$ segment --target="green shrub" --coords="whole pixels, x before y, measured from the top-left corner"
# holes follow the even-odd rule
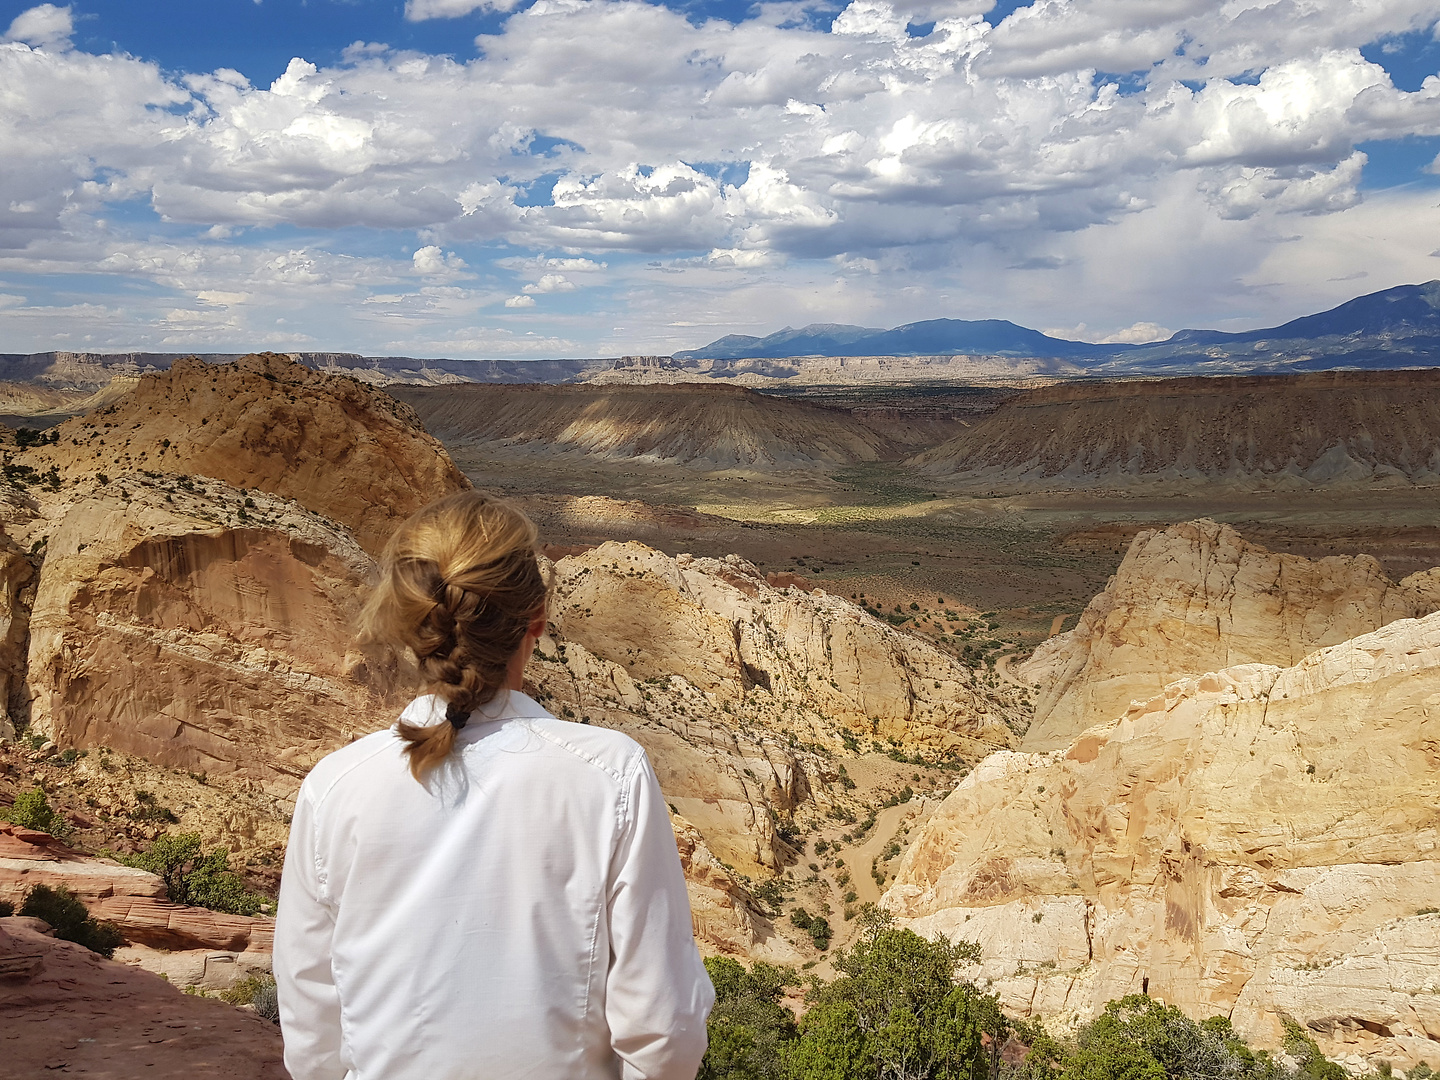
[[[1025,1033],[1031,1046],[1024,1063],[1011,1071],[1009,1080],[1208,1080],[1219,1076],[1237,1080],[1287,1080],[1290,1074],[1269,1054],[1253,1052],[1235,1033],[1228,1018],[1216,1016],[1198,1024],[1175,1007],[1162,1004],[1144,995],[1132,995],[1108,1003],[1103,1013],[1078,1029],[1073,1043],[1063,1043],[1047,1036],[1039,1025]]]
[[[278,1023],[278,1006],[276,1002],[276,982],[272,975],[265,974],[248,976],[218,995],[222,1000],[237,1006],[249,1005],[254,1007],[258,1015],[274,1023]]]
[[[795,1037],[797,1029],[792,1013],[780,1003],[785,986],[794,984],[793,972],[758,961],[749,970],[733,959],[718,957],[705,959],[705,966],[716,991],[716,1002],[707,1023],[709,1045],[696,1080],[783,1080],[787,1076],[782,1047]]]
[[[226,913],[249,916],[260,913],[270,902],[265,896],[249,891],[240,875],[230,870],[228,848],[218,848],[208,853],[203,851],[200,836],[196,833],[160,836],[146,852],[136,855],[113,856],[121,863],[157,874],[165,883],[169,897],[175,903],[199,906]]]
[[[73,833],[73,829],[61,814],[52,808],[42,787],[38,786],[17,796],[8,814],[8,820],[14,825],[43,832],[64,839]]]
[[[27,894],[19,914],[44,920],[55,932],[57,937],[77,943],[107,958],[125,941],[115,923],[94,920],[82,902],[65,886],[52,887],[36,884]]]
[[[1296,1080],[1347,1080],[1347,1074],[1341,1066],[1326,1059],[1314,1040],[1299,1023],[1288,1017],[1282,1017],[1285,1030],[1284,1050],[1296,1063]]]
[[[996,998],[955,980],[955,969],[978,958],[979,948],[966,942],[952,944],[942,937],[932,942],[908,930],[894,929],[888,916],[872,909],[864,912],[860,939],[851,951],[839,953],[833,963],[840,976],[829,985],[816,981],[807,997],[810,1007],[800,1024],[800,1037],[786,1050],[793,1080],[873,1080],[878,1077],[916,1076],[942,1080],[987,1080],[994,1064],[983,1037],[1004,1039],[1008,1029]]]
[[[828,922],[825,918],[817,916],[812,919],[807,929],[815,948],[820,951],[826,951],[829,947],[832,935],[832,930]]]

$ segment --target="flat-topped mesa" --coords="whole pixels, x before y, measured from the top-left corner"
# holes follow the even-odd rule
[[[1388,578],[1377,559],[1367,555],[1332,556],[1315,560],[1271,551],[1247,541],[1231,527],[1203,519],[1138,534],[1105,591],[1090,601],[1075,629],[1044,642],[1015,672],[1040,687],[1034,720],[1021,746],[1028,752],[1063,748],[1085,728],[1121,714],[1132,700],[1149,698],[1177,678],[1247,663],[1292,665],[1317,648],[1336,644],[1400,619],[1440,610],[1440,570],[1414,574],[1397,583]]]
[[[393,388],[395,396],[414,405],[428,427],[453,445],[476,444],[506,455],[548,457],[561,452],[610,460],[633,460],[703,469],[805,469],[849,465],[898,456],[898,446],[885,434],[855,418],[849,411],[760,393],[734,386],[683,383],[639,386],[530,386],[476,385],[435,388]]]
[[[349,528],[367,551],[377,554],[398,522],[433,499],[470,486],[437,441],[428,434],[412,409],[354,378],[317,373],[275,353],[251,355],[229,364],[209,364],[194,358],[178,360],[166,371],[147,374],[119,401],[59,425],[57,443],[28,450],[22,459],[43,474],[53,466],[66,481],[144,470],[215,477],[238,488],[256,488],[293,500]]]
[[[1440,757],[1440,612],[1417,620],[1405,619],[1308,656],[1290,668],[1251,664],[1180,680],[1052,753],[997,753],[971,772],[921,830],[882,903],[916,931],[978,941],[984,954],[980,970],[1011,1010],[1065,1023],[1094,1016],[1108,1001],[1143,989],[1197,1018],[1225,1014],[1250,1041],[1275,1049],[1291,1016],[1318,1037],[1326,1053],[1356,1067],[1380,1057],[1403,1069],[1433,1057],[1440,1012],[1434,977],[1440,961]]]
[[[353,735],[386,726],[398,711],[388,671],[356,650],[353,629],[372,561],[344,530],[293,503],[258,491],[248,495],[218,481],[170,476],[126,476],[73,503],[50,538],[30,623],[29,672],[34,728],[67,747],[107,746],[166,766],[215,775],[238,773],[260,782],[276,794],[290,795],[312,762]]]
[[[1440,483],[1440,370],[1342,371],[1278,376],[1182,378],[1151,380],[1069,382],[1016,395],[975,426],[909,460],[926,473],[987,481],[1087,488],[1143,482],[1238,482],[1249,488],[1258,482],[1279,489],[1307,490],[1317,485]]]

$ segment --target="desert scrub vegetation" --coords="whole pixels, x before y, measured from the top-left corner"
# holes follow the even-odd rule
[[[73,834],[73,828],[63,815],[51,806],[43,787],[38,786],[17,796],[12,806],[6,813],[6,818],[12,825],[47,833],[63,841]]]
[[[125,940],[115,923],[93,919],[82,901],[65,886],[52,887],[41,884],[30,888],[19,911],[19,915],[39,918],[50,926],[58,938],[74,942],[108,959]]]
[[[236,915],[249,916],[270,912],[274,904],[268,897],[248,890],[242,877],[231,869],[229,850],[223,847],[204,852],[199,833],[183,833],[158,837],[144,853],[125,855],[107,851],[101,853],[125,865],[152,872],[163,879],[170,901]]]
[[[223,1000],[233,1005],[252,1007],[259,1016],[274,1023],[279,1024],[279,1015],[275,978],[268,974],[258,974],[242,979],[218,995]]]
[[[801,985],[796,972],[758,962],[750,968],[724,957],[705,961],[716,989],[716,1005],[708,1024],[710,1045],[698,1076],[704,1080],[1211,1080],[1347,1080],[1340,1065],[1327,1060],[1302,1026],[1287,1022],[1283,1058],[1250,1048],[1223,1016],[1195,1022],[1177,1008],[1140,994],[1109,1002],[1104,1011],[1067,1038],[1052,1038],[1041,1025],[1005,1017],[997,998],[956,975],[979,958],[979,947],[967,942],[931,941],[895,926],[886,914],[867,908],[857,944],[836,954],[834,981],[811,977],[805,995],[806,1010],[797,1022],[781,1001],[787,988]],[[1420,1080],[1430,1075],[1428,1066],[1409,1075]]]

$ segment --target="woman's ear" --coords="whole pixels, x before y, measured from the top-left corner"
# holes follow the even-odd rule
[[[526,635],[537,639],[544,635],[546,631],[547,621],[547,614],[543,611],[532,619],[527,628]]]

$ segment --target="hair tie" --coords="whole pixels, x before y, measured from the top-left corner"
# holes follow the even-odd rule
[[[469,718],[469,712],[456,703],[452,702],[447,705],[446,719],[457,732],[465,727]]]

